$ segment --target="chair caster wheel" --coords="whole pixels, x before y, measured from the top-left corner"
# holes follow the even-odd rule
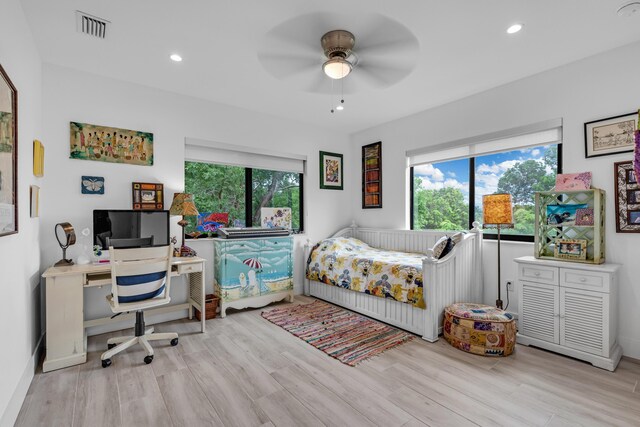
[[[153,360],[153,355],[149,355],[144,358],[144,362],[147,364],[150,364]]]
[[[103,360],[102,361],[102,367],[105,368],[110,367],[112,363],[111,359],[105,359]]]
[[[107,345],[108,349],[112,349],[112,348],[116,347],[116,344],[109,344]]]
[[[170,341],[171,346],[177,346],[179,341],[178,338],[175,338]]]

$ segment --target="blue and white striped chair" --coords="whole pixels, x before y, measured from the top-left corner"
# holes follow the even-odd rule
[[[102,366],[106,368],[111,365],[111,357],[116,354],[138,343],[143,346],[147,354],[144,360],[146,364],[152,363],[154,352],[148,341],[157,340],[170,340],[172,346],[178,345],[178,333],[153,333],[154,328],[145,329],[143,310],[170,303],[171,257],[174,249],[171,245],[160,247],[125,249],[117,249],[109,246],[112,282],[112,293],[107,298],[113,312],[117,314],[136,311],[135,336],[118,337],[110,338],[107,342],[109,349],[101,355]]]

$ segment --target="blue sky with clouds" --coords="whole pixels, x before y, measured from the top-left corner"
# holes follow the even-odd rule
[[[476,193],[476,205],[481,204],[482,195],[496,192],[500,177],[510,168],[516,164],[531,159],[541,162],[545,153],[551,146],[546,146],[486,155],[477,157],[475,171]],[[426,189],[439,189],[447,187],[457,188],[461,190],[467,202],[469,194],[469,159],[459,159],[444,162],[422,165],[414,167],[414,175],[420,179],[422,187]]]

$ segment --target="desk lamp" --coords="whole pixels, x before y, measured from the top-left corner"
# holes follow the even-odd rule
[[[174,193],[172,204],[170,208],[170,215],[182,215],[182,219],[178,223],[182,228],[182,242],[180,250],[180,256],[194,256],[196,252],[185,245],[185,227],[189,222],[183,217],[188,216],[197,216],[199,213],[193,201],[193,195],[186,193]]]
[[[496,301],[496,308],[503,309],[503,302],[501,299],[501,269],[500,246],[500,232],[501,228],[513,228],[513,214],[511,194],[499,194],[483,195],[483,227],[493,226],[497,226],[497,237],[498,273],[498,297]]]

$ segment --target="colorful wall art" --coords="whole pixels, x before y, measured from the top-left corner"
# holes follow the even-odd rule
[[[267,228],[274,228],[279,227],[289,229],[291,229],[292,225],[291,226],[292,220],[291,208],[285,207],[280,208],[261,208],[261,226]]]
[[[149,166],[153,165],[153,133],[115,128],[74,122],[70,122],[70,158],[76,159]]]
[[[229,213],[217,213],[203,212],[198,215],[197,219],[197,223],[196,230],[205,233],[209,232],[213,232],[222,227],[226,227],[229,221]]]

